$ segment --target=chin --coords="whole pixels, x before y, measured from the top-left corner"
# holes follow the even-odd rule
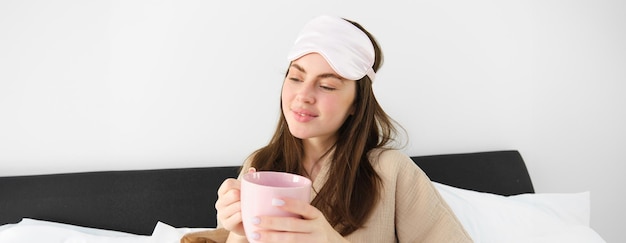
[[[306,139],[311,137],[304,134],[296,132],[295,133],[292,131],[290,131],[291,135],[296,138],[301,139]]]
[[[300,131],[296,130],[295,131],[290,128],[289,127],[289,131],[292,136],[299,139],[306,139],[311,137],[311,135],[304,131]]]

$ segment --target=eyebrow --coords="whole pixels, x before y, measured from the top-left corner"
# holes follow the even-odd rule
[[[319,78],[335,78],[341,81],[342,81],[346,80],[342,77],[336,74],[332,73],[324,73],[317,76]],[[304,73],[306,73],[305,69],[299,65],[297,64],[291,64],[291,68],[292,67]]]

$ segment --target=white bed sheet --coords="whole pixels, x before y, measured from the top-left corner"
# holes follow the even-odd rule
[[[187,233],[199,230],[207,230],[205,229],[175,228],[162,222],[156,224],[153,232],[150,236],[138,235],[122,232],[91,228],[25,218],[18,223],[0,226],[0,242],[5,243],[30,243],[34,242],[67,243],[107,243],[111,242],[128,243],[179,243],[181,238]]]

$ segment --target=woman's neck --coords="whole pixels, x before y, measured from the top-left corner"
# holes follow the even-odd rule
[[[325,159],[328,155],[330,150],[334,143],[329,140],[323,141],[311,139],[306,139],[308,140],[303,140],[304,152],[304,157],[302,162],[305,169],[311,180],[314,181],[317,175],[321,169],[329,160]]]

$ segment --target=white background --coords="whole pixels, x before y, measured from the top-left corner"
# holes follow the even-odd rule
[[[623,242],[623,220],[626,216],[625,178],[626,146],[626,2],[617,0],[477,1],[311,1],[299,3],[295,1],[89,1],[69,0],[47,1],[9,1],[0,1],[0,176],[85,171],[237,165],[251,152],[269,141],[278,116],[280,86],[287,64],[285,56],[299,30],[306,21],[319,14],[339,15],[359,22],[377,37],[385,55],[385,62],[373,86],[379,102],[407,131],[409,141],[405,151],[410,155],[419,155],[511,149],[519,150],[526,161],[537,192],[591,192],[592,206],[591,225],[609,242]]]

